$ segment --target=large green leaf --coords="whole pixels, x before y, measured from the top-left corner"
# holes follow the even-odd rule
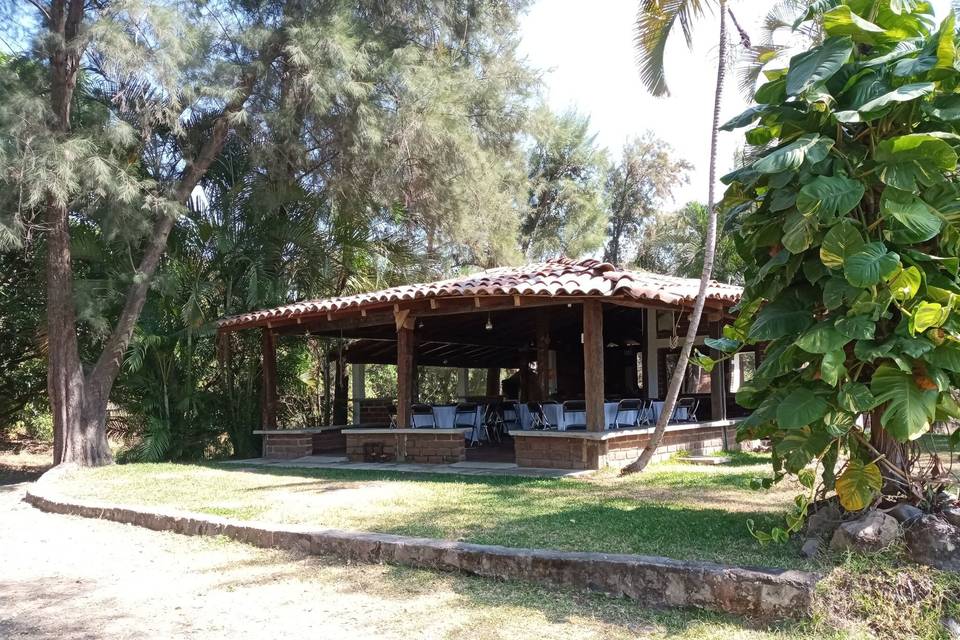
[[[834,350],[839,349],[852,339],[844,335],[837,330],[832,321],[826,320],[820,322],[809,329],[796,341],[797,346],[809,353],[823,354]]]
[[[936,53],[937,61],[935,68],[939,70],[945,70],[953,74],[956,72],[956,56],[957,52],[955,40],[956,36],[955,31],[955,15],[953,11],[950,11],[942,23],[938,34],[937,49]]]
[[[941,176],[943,172],[955,169],[957,164],[957,154],[945,140],[934,135],[922,133],[916,133],[889,138],[881,141],[877,146],[874,158],[881,166],[880,178],[884,183],[903,191],[916,192],[921,186],[934,184]]]
[[[838,402],[842,408],[854,413],[860,413],[868,411],[874,408],[878,402],[867,386],[859,382],[847,382],[841,387],[841,391],[838,395]]]
[[[856,43],[874,44],[882,40],[885,30],[881,27],[861,17],[852,11],[848,5],[841,4],[823,13],[822,18],[823,29],[830,36],[850,36]]]
[[[882,476],[878,467],[875,463],[871,462],[865,464],[855,459],[850,459],[841,475],[836,479],[835,488],[840,502],[844,509],[852,512],[862,510],[868,506],[882,487]]]
[[[920,82],[903,85],[894,90],[877,97],[862,105],[858,110],[861,121],[871,121],[881,116],[886,112],[888,107],[898,103],[909,102],[920,98],[934,91],[935,87],[934,83],[928,82]]]
[[[869,287],[877,285],[880,281],[887,278],[895,273],[899,265],[899,256],[894,253],[888,252],[885,245],[879,242],[873,242],[863,246],[860,250],[847,257],[844,263],[844,274],[848,282],[855,287]]]
[[[935,97],[932,101],[923,103],[921,107],[926,114],[938,119],[949,122],[951,121],[960,120],[960,95],[956,94],[951,94]]]
[[[719,129],[722,131],[732,131],[738,128],[750,125],[758,119],[769,108],[765,105],[755,105],[750,107],[724,124]]]
[[[844,220],[832,227],[825,235],[820,248],[820,258],[824,265],[833,269],[842,268],[846,258],[860,250],[864,244],[864,239],[858,226],[848,220]]]
[[[930,328],[943,326],[949,316],[950,309],[938,303],[922,301],[913,309],[910,321],[910,328],[913,333],[921,333]]]
[[[838,331],[843,335],[851,339],[863,339],[868,340],[873,339],[875,331],[876,325],[869,317],[861,315],[845,317],[838,318],[835,324]]]
[[[813,313],[810,301],[795,290],[789,290],[762,308],[757,315],[748,333],[748,339],[757,341],[772,340],[780,337],[799,333],[803,331],[813,323]]]
[[[922,280],[920,270],[915,266],[911,266],[901,270],[889,283],[889,287],[893,298],[901,302],[905,302],[913,298],[919,290]]]
[[[825,400],[808,389],[802,388],[793,391],[781,401],[777,409],[777,421],[782,429],[797,429],[813,423],[821,419],[826,413],[829,407]]]
[[[935,348],[924,356],[927,361],[937,367],[960,374],[960,344],[953,342],[947,342]]]
[[[942,225],[942,220],[932,211],[924,201],[912,194],[887,187],[882,195],[880,210],[882,215],[886,218],[894,220],[898,223],[891,226],[888,232],[891,240],[899,244],[912,244],[926,241],[938,234]]]
[[[853,51],[853,40],[848,36],[829,37],[820,45],[810,50],[792,57],[789,64],[789,70],[786,77],[786,92],[788,96],[795,96],[815,84],[829,79],[837,72],[850,57]]]
[[[815,163],[824,158],[833,144],[833,140],[829,138],[823,138],[817,134],[807,134],[790,143],[776,149],[754,163],[751,168],[762,173],[769,174],[798,169],[809,156],[810,162]]]
[[[824,354],[821,361],[820,374],[820,379],[831,386],[836,386],[841,378],[846,374],[845,362],[846,358],[845,352],[841,349],[837,349]]]
[[[801,188],[796,199],[796,205],[799,211],[808,214],[818,214],[823,220],[846,214],[859,204],[865,192],[865,188],[861,182],[840,176],[818,176]]]
[[[887,364],[882,364],[875,370],[871,384],[871,389],[879,403],[887,403],[887,407],[881,417],[881,423],[893,437],[902,442],[918,438],[929,430],[931,420],[934,418],[938,392],[932,389],[919,389],[912,374],[900,370]]]
[[[838,308],[845,304],[851,305],[855,299],[865,291],[851,285],[843,278],[835,277],[831,277],[824,283],[823,294],[823,300],[824,304],[828,310],[833,310]]]
[[[805,214],[799,211],[795,211],[788,215],[784,224],[784,234],[782,238],[782,244],[791,254],[800,254],[811,246],[818,226],[817,217],[812,214]]]
[[[742,345],[741,341],[724,337],[719,338],[705,338],[704,343],[706,346],[724,353],[735,353]]]

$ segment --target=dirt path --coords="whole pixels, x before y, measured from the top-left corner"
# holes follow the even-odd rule
[[[469,638],[473,639],[564,638],[642,638],[692,634],[696,637],[768,637],[709,616],[648,612],[629,602],[579,594],[552,592],[529,586],[384,566],[346,566],[336,561],[259,549],[220,539],[186,537],[108,522],[43,513],[21,501],[26,485],[0,485],[0,638],[54,638],[58,640],[148,638],[234,639],[239,638]]]

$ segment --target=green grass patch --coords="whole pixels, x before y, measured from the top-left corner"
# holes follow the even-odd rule
[[[601,473],[596,479],[536,479],[515,477],[437,475],[331,469],[243,469],[226,465],[130,464],[83,471],[62,483],[62,490],[71,495],[132,504],[159,505],[229,517],[458,540],[508,546],[654,555],[756,566],[809,567],[797,554],[797,544],[759,546],[746,529],[747,518],[766,528],[778,523],[794,492],[789,487],[763,493],[749,489],[750,478],[769,473],[765,456],[738,456],[733,466],[711,467],[666,464],[652,465],[646,472],[623,478]]]

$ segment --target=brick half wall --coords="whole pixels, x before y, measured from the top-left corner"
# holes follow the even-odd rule
[[[466,460],[465,439],[462,430],[439,430],[435,429],[409,430],[405,429],[389,430],[375,430],[369,432],[354,429],[345,432],[347,455],[351,462],[377,461],[390,462],[408,462],[430,464],[451,464]],[[373,459],[372,454],[378,456]]]
[[[313,434],[307,433],[294,433],[290,434],[274,433],[264,434],[263,451],[263,457],[273,459],[292,459],[311,455],[313,451]]]
[[[605,434],[605,439],[588,438],[582,432],[567,436],[556,434],[529,436],[520,435],[515,438],[516,461],[519,467],[553,468],[560,469],[599,469],[608,467],[621,468],[635,460],[650,440],[650,433]],[[675,453],[685,451],[695,455],[709,455],[723,450],[722,426],[705,426],[701,428],[675,430],[666,432],[652,461],[663,461]],[[735,425],[726,426],[729,449],[737,450]]]

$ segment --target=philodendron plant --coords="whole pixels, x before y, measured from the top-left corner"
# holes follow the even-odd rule
[[[937,26],[929,3],[912,0],[852,0],[840,3],[819,0],[802,20],[820,20],[824,42],[792,58],[788,68],[765,72],[767,82],[756,91],[757,104],[724,125],[724,131],[747,126],[746,141],[756,149],[753,162],[722,178],[727,187],[722,205],[728,229],[735,230],[738,250],[749,266],[736,320],[707,345],[729,355],[748,345],[763,345],[762,365],[737,394],[737,402],[753,412],[739,427],[738,439],[768,438],[772,441],[775,479],[794,473],[814,493],[836,491],[842,505],[851,512],[872,505],[882,494],[928,507],[946,479],[935,467],[918,474],[912,443],[931,430],[932,423],[960,417],[960,409],[951,392],[960,382],[960,187],[957,172],[960,137],[960,62],[953,14]],[[776,540],[798,528],[810,500],[801,497],[786,529],[774,530]],[[699,354],[698,362],[709,369],[717,360]]]

